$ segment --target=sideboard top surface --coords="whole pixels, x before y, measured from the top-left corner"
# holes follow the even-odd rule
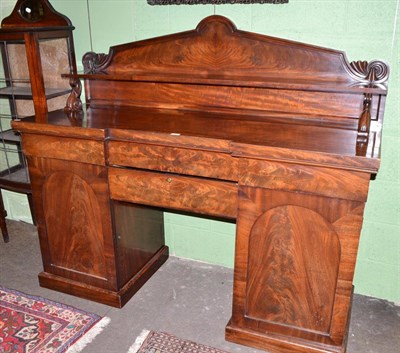
[[[357,156],[356,151],[357,130],[345,129],[339,127],[311,124],[304,116],[302,124],[299,117],[293,117],[292,123],[288,124],[288,118],[282,118],[279,114],[269,116],[257,115],[244,117],[238,112],[227,113],[203,112],[135,107],[93,108],[89,107],[80,119],[72,119],[61,110],[49,113],[49,122],[44,124],[32,123],[29,118],[13,124],[18,130],[31,133],[102,140],[114,139],[123,141],[140,142],[216,151],[232,154],[238,157],[245,156],[266,159],[275,159],[321,165],[376,172],[381,161],[373,155],[374,150],[370,148],[367,156]],[[375,134],[370,134],[370,146],[374,146]]]

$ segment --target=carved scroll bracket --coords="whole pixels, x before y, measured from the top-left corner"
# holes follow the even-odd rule
[[[103,69],[107,66],[112,55],[108,55],[103,53],[88,52],[83,56],[82,60],[85,74],[95,74],[104,73]]]
[[[80,98],[82,90],[82,88],[80,80],[75,78],[71,78],[69,82],[72,89],[72,90],[67,100],[66,106],[65,106],[64,110],[68,115],[70,117],[76,118],[82,115],[83,110],[82,106],[82,102]]]
[[[354,61],[350,63],[350,75],[358,81],[363,83],[367,83],[373,85],[387,82],[389,75],[389,68],[387,64],[381,61],[376,60],[368,63],[367,61]]]
[[[356,150],[357,148],[356,155],[365,155],[367,146],[368,144],[369,134],[371,119],[372,94],[367,93],[364,95],[363,110],[359,119],[358,126],[357,141]]]

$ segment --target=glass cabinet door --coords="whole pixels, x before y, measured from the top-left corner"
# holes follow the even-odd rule
[[[27,50],[25,40],[11,41],[4,40],[0,42],[1,50],[0,87],[0,179],[21,183],[29,183],[29,178],[26,167],[26,163],[22,153],[19,136],[11,127],[11,121],[15,119],[35,118],[35,109],[32,91],[32,84],[27,59]],[[60,38],[44,38],[38,40],[39,56],[39,67],[42,73],[34,79],[41,83],[37,86],[44,88],[44,101],[46,114],[50,112],[64,108],[71,89],[68,79],[62,78],[61,74],[70,72],[70,62],[68,40],[67,36]]]
[[[34,112],[28,66],[25,51],[25,46],[23,42],[14,42],[0,41],[1,54],[0,77],[0,178],[6,181],[18,183],[29,183],[29,177],[27,171],[25,159],[22,153],[20,139],[18,133],[11,128],[11,121],[15,119],[22,119],[28,116],[34,115]]]

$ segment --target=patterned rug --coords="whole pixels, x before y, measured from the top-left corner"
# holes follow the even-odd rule
[[[64,352],[73,353],[79,352],[108,324],[109,318],[102,318],[97,315],[39,297],[29,295],[0,286],[0,353],[60,353]]]
[[[167,333],[144,330],[129,349],[128,353],[228,353],[228,352],[190,341],[182,339]]]

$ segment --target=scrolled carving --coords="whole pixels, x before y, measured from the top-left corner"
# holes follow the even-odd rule
[[[110,56],[106,54],[102,53],[88,52],[83,56],[82,61],[83,65],[85,74],[93,74],[104,73],[103,70],[107,65],[110,58]]]
[[[359,118],[356,148],[356,155],[361,156],[365,156],[367,150],[369,135],[371,119],[372,94],[368,93],[364,95],[363,110]]]
[[[379,60],[375,60],[370,62],[364,61],[354,61],[350,63],[351,73],[353,77],[359,81],[372,84],[377,84],[386,82],[389,76],[389,68],[387,64]]]
[[[72,89],[72,90],[68,98],[66,103],[66,107],[64,109],[66,112],[71,113],[81,112],[82,110],[82,103],[80,98],[82,89],[80,80],[79,79],[71,78],[69,83]]]

